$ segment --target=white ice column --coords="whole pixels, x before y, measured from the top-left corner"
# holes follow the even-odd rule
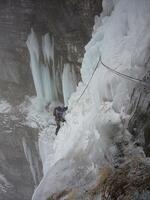
[[[54,96],[53,92],[52,83],[50,78],[50,74],[48,66],[43,64],[41,67],[42,75],[42,79],[44,91],[44,95],[45,103],[48,103],[54,100]]]
[[[44,69],[43,74],[43,80],[44,84],[45,92],[46,99],[50,101],[55,100],[56,100],[57,96],[57,90],[55,86],[55,74],[54,53],[54,41],[53,37],[51,40],[49,35],[47,32],[42,38],[42,49],[44,58],[45,68],[41,68]],[[49,92],[47,91],[48,89],[49,91]]]
[[[37,95],[38,98],[42,100],[43,98],[43,89],[42,78],[40,64],[40,59],[39,61],[40,53],[39,46],[37,38],[33,30],[31,30],[31,32],[28,37],[27,41],[27,45],[30,55],[30,65],[32,73],[33,78],[36,91]]]
[[[42,47],[44,59],[45,63],[50,63],[50,59],[53,63],[54,65],[54,41],[53,37],[51,40],[48,32],[47,34],[45,34],[42,38]]]
[[[76,74],[74,68],[74,66],[73,65],[65,64],[64,67],[63,71],[62,80],[63,93],[64,101],[65,105],[68,105],[68,100],[73,92],[76,90],[77,85],[77,81]]]

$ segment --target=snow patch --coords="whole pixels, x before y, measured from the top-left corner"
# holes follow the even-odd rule
[[[12,106],[5,100],[0,100],[0,113],[10,113],[12,108]]]

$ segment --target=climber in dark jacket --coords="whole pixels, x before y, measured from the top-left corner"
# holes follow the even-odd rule
[[[55,117],[55,119],[57,127],[55,133],[55,135],[57,135],[60,128],[60,124],[61,122],[65,122],[66,121],[64,117],[64,115],[65,111],[69,108],[67,107],[63,107],[57,106],[59,107],[55,107],[53,113],[53,114]]]

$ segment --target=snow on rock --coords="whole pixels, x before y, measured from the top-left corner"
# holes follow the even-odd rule
[[[3,193],[7,193],[7,191],[13,187],[8,181],[4,175],[2,174],[0,174],[0,192],[1,196]]]
[[[74,174],[69,171],[75,169],[75,175],[78,170],[71,165],[67,172],[69,176],[61,176],[61,184],[57,178],[57,173],[63,174],[64,169],[60,167],[62,162],[70,163],[75,162],[78,167],[82,165],[80,161],[85,160],[93,166],[92,170],[96,172],[96,169],[107,163],[112,164],[113,157],[115,153],[114,145],[117,140],[117,138],[124,137],[130,138],[130,134],[124,131],[125,125],[123,122],[128,118],[129,113],[127,113],[131,93],[135,83],[125,80],[120,77],[113,74],[105,68],[100,63],[88,88],[78,103],[77,102],[93,72],[100,57],[105,64],[118,71],[141,79],[146,72],[146,64],[148,60],[150,43],[150,38],[149,34],[150,30],[150,20],[149,16],[150,8],[150,1],[146,0],[140,1],[142,0],[103,0],[103,12],[100,17],[97,17],[92,38],[85,48],[86,52],[83,61],[81,70],[82,80],[78,87],[76,92],[70,98],[68,107],[69,107],[68,113],[66,116],[66,122],[59,132],[53,144],[50,141],[51,147],[50,151],[46,153],[47,157],[43,157],[44,165],[46,164],[45,171],[43,179],[33,195],[33,200],[46,200],[46,198],[56,192],[62,191],[64,188],[68,188],[68,183],[66,179],[70,180],[74,180]],[[84,176],[84,172],[81,172],[80,177],[74,181],[79,185],[82,175]],[[91,169],[90,166],[88,169],[90,174]],[[55,167],[55,173],[52,171]]]
[[[0,113],[9,113],[10,112],[12,108],[10,104],[5,100],[0,100]]]
[[[59,102],[52,102],[47,108],[46,110],[45,108],[41,111],[39,111],[38,107],[39,103],[38,99],[35,97],[26,97],[26,98],[25,102],[21,104],[19,109],[22,114],[23,112],[26,116],[26,120],[25,118],[24,124],[30,127],[39,129],[39,139],[38,139],[40,155],[43,165],[43,173],[45,173],[49,168],[49,160],[51,160],[51,155],[53,151],[53,144],[55,137],[56,122],[55,122],[53,114],[54,107],[58,106],[59,104],[60,106],[63,105]],[[24,147],[25,149],[25,144]]]
[[[88,186],[93,182],[96,177],[96,171],[93,170],[93,168],[92,163],[87,162],[87,160],[71,160],[61,159],[63,160],[59,160],[51,169],[42,181],[41,181],[39,189],[35,195],[33,195],[33,199],[38,197],[38,199],[43,200],[47,199],[52,193],[54,194],[61,190],[59,189],[65,190],[67,185],[67,189],[68,191],[70,190],[74,187],[76,187],[84,190],[85,186],[85,182],[84,179],[86,176],[86,186]],[[80,182],[77,181],[80,179]],[[45,195],[42,194],[44,193]]]
[[[58,102],[52,102],[48,107],[48,111],[46,107],[39,111],[39,102],[37,98],[38,97],[26,97],[26,100],[21,104],[19,108],[21,113],[24,113],[26,115],[26,119],[25,124],[29,126],[30,127],[35,128],[39,128],[39,130],[43,130],[45,128],[49,127],[50,125],[54,125],[55,123],[53,115],[53,110],[56,105],[62,105]]]

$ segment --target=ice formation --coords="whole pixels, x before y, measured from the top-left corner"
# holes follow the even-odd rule
[[[36,156],[34,156],[29,145],[28,145],[25,137],[22,138],[22,143],[24,151],[27,161],[29,164],[29,165],[34,182],[36,188],[39,182],[41,177],[40,176],[40,172],[38,160]]]
[[[66,116],[66,122],[60,130],[58,135],[54,141],[50,140],[42,144],[46,146],[50,150],[44,154],[45,147],[41,145],[40,147],[43,153],[44,167],[44,176],[40,184],[33,195],[33,200],[45,200],[52,194],[63,190],[70,187],[85,186],[89,184],[89,179],[82,180],[83,177],[88,177],[87,174],[91,174],[91,177],[94,177],[99,167],[106,164],[111,164],[114,162],[113,157],[116,151],[114,144],[120,137],[125,137],[130,140],[130,135],[125,128],[125,122],[128,117],[128,107],[131,93],[136,84],[132,82],[125,80],[120,77],[115,75],[103,67],[100,63],[88,88],[78,103],[77,102],[89,79],[100,57],[104,63],[110,66],[118,71],[141,79],[147,70],[146,65],[150,51],[150,20],[149,16],[150,10],[150,0],[103,0],[103,11],[100,17],[96,17],[96,22],[91,40],[85,48],[86,52],[83,61],[81,70],[82,80],[78,87],[76,92],[72,95],[69,101],[69,110]],[[53,134],[52,128],[50,127],[42,131],[42,138],[49,138],[46,136]],[[67,72],[67,65],[63,75]],[[81,175],[77,174],[81,169]],[[68,90],[66,85],[64,91]]]
[[[46,104],[52,101],[56,100],[56,93],[54,81],[55,74],[54,67],[54,42],[53,40],[51,41],[48,34],[44,35],[42,39],[42,52],[41,52],[37,38],[33,30],[31,30],[31,32],[29,36],[28,35],[27,45],[29,50],[30,56],[30,64],[33,78],[36,91],[38,100],[39,102],[39,107],[42,107],[43,105],[43,101],[45,105]],[[49,69],[53,70],[51,75]],[[43,59],[41,58],[44,57]],[[52,65],[51,63],[52,60]]]
[[[59,99],[63,92],[64,101],[66,105],[68,104],[68,100],[73,92],[74,92],[77,86],[77,83],[76,74],[72,65],[66,64],[64,66],[63,74],[61,74],[61,69],[63,64],[62,62],[58,62],[58,66],[57,67],[55,66],[54,51],[54,38],[50,38],[49,33],[45,34],[42,38],[42,51],[40,48],[38,40],[33,30],[31,30],[31,32],[28,37],[27,41],[27,45],[30,55],[30,64],[33,78],[37,96],[38,102],[38,106],[39,110],[42,110],[43,105],[45,105],[51,102],[60,100]],[[63,90],[62,92],[62,88],[63,86]]]
[[[74,66],[73,65],[65,64],[64,67],[62,77],[62,83],[63,91],[64,103],[67,107],[68,103],[68,101],[72,93],[75,92],[77,85],[77,83],[76,74],[74,70]]]
[[[40,51],[38,41],[35,34],[33,30],[31,30],[31,34],[28,36],[27,45],[29,50],[30,56],[30,64],[33,77],[36,90],[37,96],[38,98],[43,100],[43,94],[44,96],[43,91],[42,80],[41,73],[39,57],[40,55]]]

